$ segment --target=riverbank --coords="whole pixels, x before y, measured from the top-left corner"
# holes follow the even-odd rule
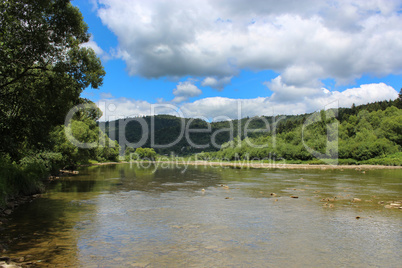
[[[363,165],[339,165],[317,164],[290,164],[278,162],[276,163],[263,163],[256,161],[249,161],[245,160],[235,161],[195,161],[183,159],[178,158],[174,160],[158,160],[154,161],[144,160],[134,160],[129,162],[125,161],[117,162],[112,162],[98,163],[86,165],[81,165],[81,167],[86,166],[112,165],[119,164],[135,163],[139,165],[143,164],[144,167],[150,164],[154,164],[162,168],[172,166],[186,166],[190,165],[195,166],[227,167],[242,168],[252,168],[275,169],[318,169],[323,170],[330,169],[328,170],[335,169],[341,170],[343,169],[356,170],[360,170],[391,169],[402,169],[402,166],[373,165],[361,164]]]
[[[80,172],[67,170],[60,170],[58,176],[50,176],[45,180],[43,182],[43,186],[35,192],[29,193],[19,193],[21,194],[10,196],[12,197],[7,197],[3,204],[1,204],[0,209],[0,230],[8,221],[8,217],[12,214],[15,209],[24,204],[29,203],[36,199],[40,197],[42,193],[46,190],[46,185],[52,181],[60,179],[62,177],[76,175]],[[4,244],[8,244],[0,240],[0,254],[5,250]]]
[[[252,161],[224,162],[197,161],[193,161],[188,163],[188,164],[197,166],[198,165],[230,167],[241,168],[254,168],[277,169],[319,169],[323,170],[328,169],[349,169],[362,170],[385,169],[402,169],[402,166],[396,166],[374,165],[327,165],[325,164],[319,165],[303,164],[269,163],[253,163]]]
[[[47,184],[62,177],[64,177],[78,174],[78,171],[66,170],[60,170],[58,176],[50,176],[42,182],[45,183],[39,192],[35,193],[14,195],[8,198],[0,208],[0,230],[4,229],[8,222],[9,222],[9,218],[13,211],[22,205],[32,202],[36,199],[41,197],[41,193],[42,193],[46,190]],[[6,256],[2,256],[2,254],[7,253],[7,248],[11,241],[5,241],[0,236],[0,267],[30,267],[34,264],[31,262],[25,262],[24,257],[18,258],[10,258]]]

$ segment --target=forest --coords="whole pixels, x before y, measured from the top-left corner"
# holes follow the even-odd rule
[[[157,154],[164,156],[185,156],[205,160],[225,160],[229,161],[242,159],[269,160],[286,160],[293,163],[323,163],[316,158],[331,159],[337,159],[339,164],[355,164],[366,163],[371,164],[402,165],[401,153],[402,139],[402,128],[401,92],[398,99],[378,102],[346,108],[299,115],[287,115],[252,117],[239,120],[215,122],[210,123],[199,119],[181,118],[169,115],[148,116],[141,118],[146,124],[141,124],[137,118],[131,119],[121,119],[114,122],[99,122],[101,128],[112,137],[116,137],[121,146],[122,154],[125,149],[126,160],[129,160],[129,155],[139,149],[139,155],[149,158],[142,153],[143,149],[153,148],[152,159]],[[186,136],[180,136],[181,125],[185,125],[188,129],[204,131],[190,133]],[[153,132],[155,145],[173,143],[165,148],[151,146],[150,132]],[[312,119],[312,123],[306,126],[306,122]],[[140,144],[143,134],[146,139]],[[336,112],[332,117],[327,115]],[[248,133],[243,132],[247,127]],[[144,131],[143,126],[148,126]]]
[[[401,93],[398,100],[394,102],[382,102],[345,109],[340,109],[338,117],[328,117],[325,113],[331,113],[331,110],[319,112],[315,115],[321,118],[304,128],[306,117],[293,121],[284,122],[276,135],[271,133],[241,140],[237,138],[222,145],[221,149],[216,152],[203,152],[197,155],[198,159],[211,160],[217,159],[232,160],[244,159],[267,160],[285,160],[289,163],[324,163],[318,159],[335,159],[338,164],[369,164],[402,165],[402,155],[401,151],[402,141],[402,112],[400,108],[401,98]],[[375,106],[382,107],[376,110]]]

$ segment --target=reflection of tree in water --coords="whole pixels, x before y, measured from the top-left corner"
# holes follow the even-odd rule
[[[7,251],[4,255],[17,258],[29,255],[30,257],[26,257],[24,261],[29,261],[42,260],[42,264],[52,260],[56,256],[64,256],[68,258],[70,263],[73,264],[75,259],[76,254],[75,250],[76,239],[72,236],[71,231],[78,220],[81,208],[75,206],[66,200],[58,199],[39,198],[33,202],[22,206],[15,210],[11,216],[8,224],[5,229],[0,231],[0,236],[5,243]]]
[[[220,175],[213,169],[211,169],[188,167],[185,171],[183,167],[180,169],[170,167],[168,168],[158,168],[151,164],[145,168],[139,167],[134,165],[130,167],[130,165],[121,165],[119,171],[120,178],[119,183],[113,190],[117,191],[121,190],[128,191],[133,190],[151,192],[161,192],[176,191],[182,189],[192,190],[197,191],[220,183]]]
[[[5,241],[10,241],[6,255],[13,257],[20,257],[26,255],[32,255],[32,260],[40,259],[44,262],[51,261],[57,258],[70,258],[70,263],[77,260],[76,252],[77,238],[81,229],[86,229],[86,223],[90,225],[93,220],[90,212],[94,210],[96,203],[95,197],[106,192],[111,193],[123,191],[142,191],[154,194],[183,190],[196,191],[222,183],[221,176],[216,168],[199,168],[190,167],[183,173],[184,168],[179,169],[173,168],[156,168],[151,164],[147,169],[128,165],[111,165],[84,169],[80,171],[80,175],[55,181],[49,186],[47,195],[19,208],[13,213],[8,226],[0,232],[0,237]]]
[[[96,184],[96,181],[91,179],[81,179],[79,180],[64,180],[57,182],[57,184],[52,187],[52,191],[65,192],[92,192]]]

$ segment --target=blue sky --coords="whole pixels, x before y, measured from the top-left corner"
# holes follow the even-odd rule
[[[395,99],[402,85],[402,29],[402,1],[385,0],[381,1],[290,1],[256,0],[252,2],[239,0],[144,1],[126,0],[76,0],[71,2],[80,9],[92,35],[91,41],[84,46],[93,48],[102,60],[106,73],[103,86],[99,90],[87,89],[82,95],[98,104],[104,113],[103,120],[156,113],[168,113],[189,117],[199,117],[211,120],[218,117],[236,118],[240,107],[242,116],[306,113],[325,108],[332,103],[344,107],[387,99]]]

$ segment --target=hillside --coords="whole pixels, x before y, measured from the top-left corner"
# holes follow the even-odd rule
[[[264,158],[270,153],[282,158],[307,160],[315,157],[305,150],[301,141],[303,124],[312,117],[312,113],[299,115],[279,115],[275,117],[269,116],[246,118],[239,120],[214,122],[210,123],[200,119],[181,118],[169,115],[162,115],[123,119],[109,122],[99,122],[99,127],[107,132],[111,139],[119,141],[122,148],[121,154],[123,154],[126,147],[135,147],[154,148],[157,153],[163,155],[189,155],[202,152],[217,152],[217,156],[224,158],[245,157],[246,152],[250,157]],[[336,119],[339,126],[339,143],[339,158],[351,158],[359,160],[366,160],[381,155],[399,152],[401,148],[402,118],[401,101],[399,99],[392,101],[385,101],[338,109]],[[305,129],[305,141],[315,149],[324,153],[327,129],[325,124],[331,124],[331,121],[315,123]],[[255,144],[272,143],[272,137],[276,137],[277,145],[275,149],[268,146],[263,149],[249,148],[244,141],[245,135],[245,129],[247,129],[247,141]],[[377,146],[376,152],[371,152],[370,146]],[[185,131],[187,127],[191,131]],[[235,147],[233,141],[237,142]]]

